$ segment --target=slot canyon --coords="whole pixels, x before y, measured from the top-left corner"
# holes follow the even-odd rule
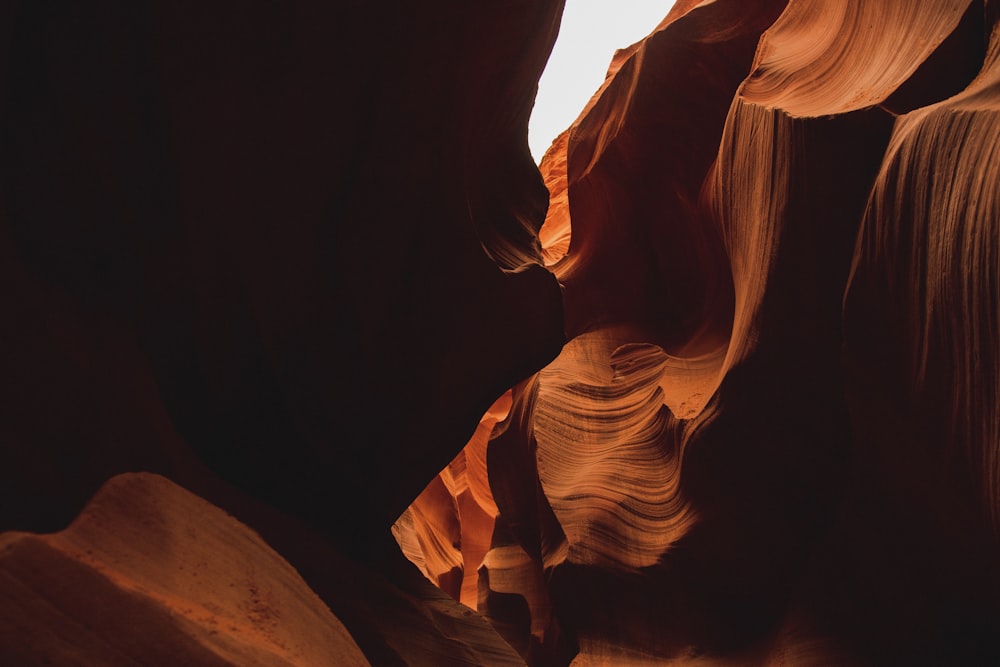
[[[539,80],[558,33],[565,0],[443,0],[437,3],[276,0],[9,0],[0,11],[0,665],[63,666],[685,667],[1000,666],[1000,0],[679,0],[646,38],[619,50],[592,99],[536,166],[526,136]]]

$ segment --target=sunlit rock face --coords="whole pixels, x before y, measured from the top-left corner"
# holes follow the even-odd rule
[[[647,39],[617,53],[604,84],[536,170],[527,151],[527,123],[539,75],[556,35],[563,2],[145,1],[122,3],[25,0],[0,6],[0,507],[0,663],[81,664],[477,666],[694,665],[1000,665],[1000,230],[1000,4],[991,0],[681,0]]]
[[[540,167],[552,197],[540,235],[544,262],[562,284],[568,342],[554,361],[512,389],[509,415],[494,425],[485,448],[492,522],[463,514],[452,464],[397,524],[397,536],[426,573],[468,603],[470,580],[478,582],[477,607],[531,665],[800,665],[989,664],[1000,660],[1000,358],[1000,8],[992,0],[680,2],[648,38],[617,53],[606,80],[574,125],[555,141]],[[466,455],[482,459],[483,435],[477,432]],[[491,549],[478,556],[488,530]]]

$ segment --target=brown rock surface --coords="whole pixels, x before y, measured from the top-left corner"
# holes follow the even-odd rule
[[[370,665],[348,632],[290,565],[245,526],[213,506],[163,478],[147,474],[129,474],[109,480],[68,529],[49,536],[7,532],[0,539],[0,661],[8,665],[51,664],[126,665],[330,665],[359,666]]]
[[[528,152],[525,131],[536,83],[558,26],[559,3],[440,4],[432,13],[404,2],[392,7],[299,0],[279,6],[265,1],[77,5],[57,1],[14,3],[4,24],[2,245],[5,312],[17,326],[4,328],[4,403],[14,407],[4,425],[4,477],[0,527],[55,529],[65,524],[109,474],[139,468],[178,474],[190,453],[242,490],[335,533],[343,520],[357,524],[351,543],[375,542],[433,476],[453,458],[495,398],[558,353],[562,331],[559,285],[542,267],[534,232],[544,219],[546,192]]]
[[[511,416],[494,430],[486,456],[497,515],[492,546],[480,571],[480,609],[532,665],[782,665],[987,664],[1000,660],[1000,577],[996,350],[998,238],[995,233],[1000,189],[996,143],[998,8],[996,2],[728,2],[680,3],[647,39],[617,53],[606,81],[576,122],[552,145],[541,166],[553,203],[540,234],[546,262],[562,283],[569,341],[557,359],[514,390]]]
[[[140,653],[147,664],[326,664],[339,652],[370,665],[1000,665],[1000,233],[1000,5],[994,0],[693,0],[679,2],[647,38],[618,52],[600,89],[535,170],[526,147],[526,126],[538,77],[557,30],[562,2],[323,3],[18,1],[0,6],[0,476],[0,654],[17,662],[123,661]]]
[[[455,457],[495,398],[555,356],[564,338],[558,282],[543,269],[535,233],[544,218],[547,191],[527,149],[526,127],[538,78],[557,31],[562,2],[389,4],[319,0],[96,3],[20,0],[0,4],[0,405],[0,531],[61,531],[108,478],[129,471],[157,472],[209,500],[263,535],[346,625],[372,665],[519,664],[521,660],[482,619],[432,587],[398,554],[389,527],[433,476]]]

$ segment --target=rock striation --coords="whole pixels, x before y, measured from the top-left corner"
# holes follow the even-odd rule
[[[490,485],[499,511],[480,574],[479,608],[532,665],[769,665],[984,664],[998,660],[1000,623],[996,408],[998,186],[997,64],[1000,10],[995,2],[725,2],[679,3],[648,38],[617,53],[601,89],[541,162],[552,203],[540,234],[546,264],[562,283],[568,342],[554,361],[514,389],[511,414],[495,427],[487,452]]]
[[[535,169],[525,132],[538,78],[558,30],[562,1],[407,3],[142,0],[128,4],[16,0],[0,6],[0,309],[0,662],[92,664],[483,666],[975,665],[1000,663],[1000,3],[990,0],[681,0],[647,38],[616,53],[603,85]]]

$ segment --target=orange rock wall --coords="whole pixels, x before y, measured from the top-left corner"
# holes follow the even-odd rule
[[[15,661],[104,664],[108,656],[183,656],[195,664],[552,665],[971,665],[1000,663],[1000,411],[999,407],[1000,5],[994,0],[682,0],[646,39],[617,52],[604,85],[535,169],[525,132],[539,76],[558,30],[562,1],[399,3],[240,0],[117,3],[21,0],[0,5],[0,614],[0,655]],[[214,573],[214,588],[193,583],[199,572]]]
[[[1000,34],[994,2],[716,2],[679,4],[648,38],[617,53],[605,83],[573,126],[554,142],[541,167],[551,194],[549,214],[540,232],[545,262],[562,283],[568,342],[554,361],[514,389],[511,414],[495,427],[487,453],[490,486],[498,510],[490,549],[479,570],[479,608],[532,665],[981,664],[997,659],[1000,606],[997,404],[997,213],[1000,209],[996,65]]]

